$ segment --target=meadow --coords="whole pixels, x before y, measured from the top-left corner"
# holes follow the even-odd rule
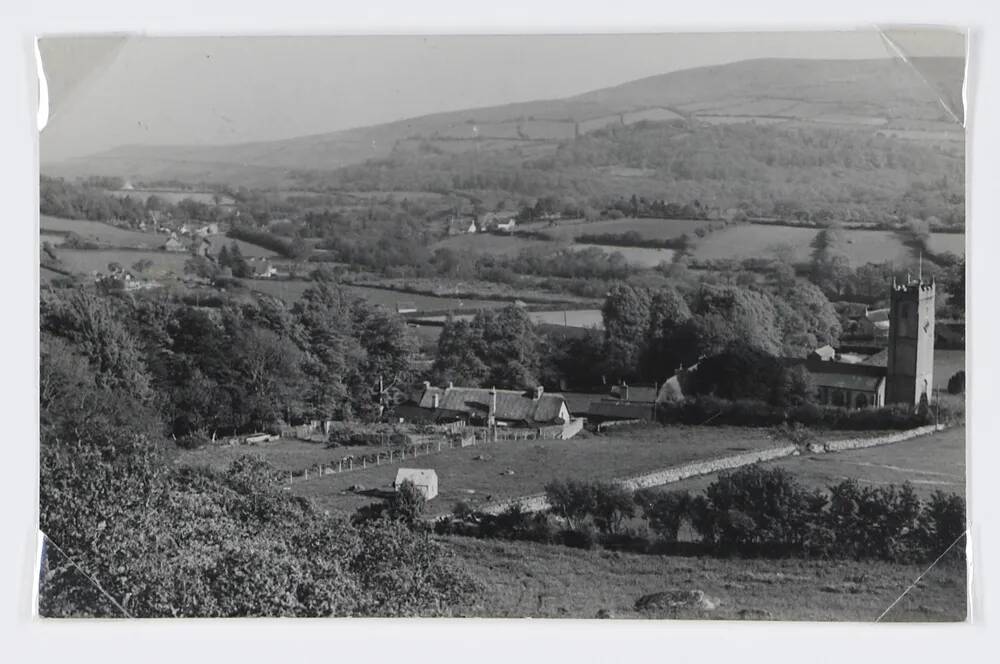
[[[816,229],[781,226],[743,224],[732,226],[709,235],[699,241],[691,253],[694,260],[740,259],[773,255],[777,252],[788,252],[794,262],[808,262],[812,251],[811,243],[818,232]],[[851,229],[844,231],[847,240],[846,253],[854,266],[891,261],[897,264],[909,264],[915,262],[914,252],[904,244],[902,236],[894,232]],[[943,249],[964,255],[964,234],[932,234],[931,246],[936,250]]]
[[[152,278],[183,275],[185,262],[191,258],[190,254],[159,251],[146,251],[134,249],[72,250],[61,249],[56,252],[60,262],[72,272],[89,275],[95,272],[107,273],[109,263],[118,263],[126,269],[131,269],[134,264],[142,259],[152,261],[152,266],[139,275]]]
[[[344,290],[371,303],[383,306],[393,310],[413,308],[426,311],[474,310],[507,306],[510,302],[498,300],[488,300],[442,297],[409,293],[365,286],[341,285]],[[244,284],[251,289],[281,299],[291,305],[300,299],[304,291],[315,284],[311,281],[297,280],[244,280]]]
[[[43,231],[68,232],[72,232],[89,241],[123,247],[155,249],[161,247],[166,240],[165,236],[149,233],[120,228],[112,225],[97,221],[64,219],[41,214],[40,219],[40,229],[43,233],[42,240],[55,240],[46,235]]]
[[[58,245],[63,242],[62,236],[49,234],[45,231],[62,233],[69,232],[75,233],[85,240],[104,245],[129,249],[159,250],[166,241],[167,235],[126,229],[98,221],[67,219],[41,215],[40,222],[41,239]],[[216,254],[223,245],[230,245],[234,242],[239,246],[242,254],[247,257],[274,257],[275,252],[250,243],[229,238],[222,234],[217,234],[206,237],[212,246],[212,252]]]
[[[432,249],[444,247],[458,251],[514,257],[524,249],[537,248],[550,251],[561,248],[577,251],[595,247],[607,253],[620,253],[629,263],[642,267],[655,267],[664,262],[670,263],[673,259],[675,251],[668,249],[660,249],[640,247],[624,247],[541,240],[510,235],[497,235],[485,233],[450,236],[433,245]]]
[[[730,427],[664,427],[652,425],[632,427],[603,434],[584,432],[569,440],[502,441],[481,446],[453,449],[407,461],[405,467],[434,468],[439,478],[439,496],[427,504],[428,514],[449,513],[456,502],[463,501],[474,507],[490,501],[541,492],[549,481],[558,478],[605,480],[633,475],[694,460],[783,445],[784,441],[773,439],[767,430]],[[352,512],[372,500],[347,491],[353,484],[370,488],[388,488],[394,479],[399,463],[323,477],[293,485],[294,494],[312,497],[322,508]]]
[[[641,218],[622,218],[624,219],[591,221],[579,220],[564,220],[551,227],[548,222],[531,222],[518,225],[519,230],[543,232],[561,240],[569,241],[582,235],[597,234],[621,234],[632,231],[642,234],[644,239],[657,240],[673,239],[685,234],[693,235],[696,229],[705,226],[711,222],[704,220]]]
[[[282,439],[278,441],[248,445],[216,446],[208,446],[192,451],[177,450],[174,459],[174,464],[189,466],[204,466],[223,471],[234,461],[243,457],[252,457],[266,462],[276,469],[287,472],[298,471],[339,460],[349,455],[361,455],[385,452],[388,448],[377,446],[355,446],[327,448],[326,443],[305,441],[296,439]]]
[[[782,468],[794,474],[797,480],[809,488],[825,490],[829,486],[853,477],[863,486],[880,486],[910,482],[918,494],[925,498],[935,490],[965,495],[965,468],[966,448],[965,427],[961,426],[901,442],[872,448],[817,455],[809,454],[768,462],[767,466]],[[700,492],[716,479],[716,475],[706,475],[667,485],[666,489]]]
[[[634,608],[636,600],[644,595],[671,589],[697,589],[720,602],[713,612],[680,617],[711,619],[762,619],[794,621],[875,621],[925,569],[923,565],[862,561],[781,559],[731,559],[632,554],[603,550],[580,550],[561,546],[449,536],[438,539],[490,588],[470,615],[486,617],[595,618],[600,610],[616,618],[643,618]],[[961,621],[967,619],[966,568],[950,553],[887,613],[882,621]]]

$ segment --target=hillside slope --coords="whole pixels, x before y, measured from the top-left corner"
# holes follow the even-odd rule
[[[961,116],[962,59],[943,59],[907,62],[892,59],[840,61],[779,59],[757,60],[671,72],[560,100],[545,100],[429,115],[373,126],[284,140],[219,146],[126,146],[89,156],[42,166],[47,175],[115,174],[150,179],[186,179],[251,184],[276,183],[295,171],[328,171],[402,151],[416,153],[505,152],[515,148],[544,153],[567,141],[608,127],[686,117],[713,124],[742,123],[805,123],[836,127],[897,132],[907,138],[962,138],[954,119]]]

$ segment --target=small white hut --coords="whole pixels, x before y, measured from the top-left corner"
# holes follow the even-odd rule
[[[432,469],[399,468],[393,486],[394,490],[398,490],[401,484],[405,481],[410,481],[423,495],[426,500],[430,500],[437,496],[438,492],[438,478],[436,472]]]

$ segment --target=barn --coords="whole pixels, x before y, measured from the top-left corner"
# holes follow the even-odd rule
[[[438,478],[435,470],[431,469],[399,468],[396,475],[393,485],[394,490],[398,490],[402,483],[406,481],[410,482],[419,490],[426,500],[430,500],[437,496],[438,492]]]

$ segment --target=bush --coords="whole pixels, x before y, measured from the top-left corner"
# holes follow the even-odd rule
[[[807,546],[807,525],[818,517],[827,500],[820,492],[810,492],[800,486],[791,474],[780,468],[764,468],[754,465],[720,475],[691,506],[692,524],[704,541],[722,552],[735,552],[755,554],[784,555],[803,552]]]
[[[648,489],[635,492],[634,498],[650,528],[666,542],[676,542],[678,533],[683,520],[690,520],[690,512],[693,501],[691,494],[686,491],[672,491],[666,492]]]
[[[918,525],[921,509],[920,501],[910,485],[860,488],[856,480],[850,479],[830,488],[830,504],[826,516],[827,524],[833,532],[836,542],[836,553],[840,556],[898,561],[914,560],[922,557]]]
[[[942,554],[966,532],[967,524],[966,502],[962,496],[955,494],[947,494],[937,489],[925,505],[920,518],[920,529],[923,547],[929,556],[936,557]],[[957,547],[961,552],[960,556],[964,558],[964,547]]]
[[[965,370],[960,370],[948,379],[947,388],[948,393],[954,395],[965,393]]]

